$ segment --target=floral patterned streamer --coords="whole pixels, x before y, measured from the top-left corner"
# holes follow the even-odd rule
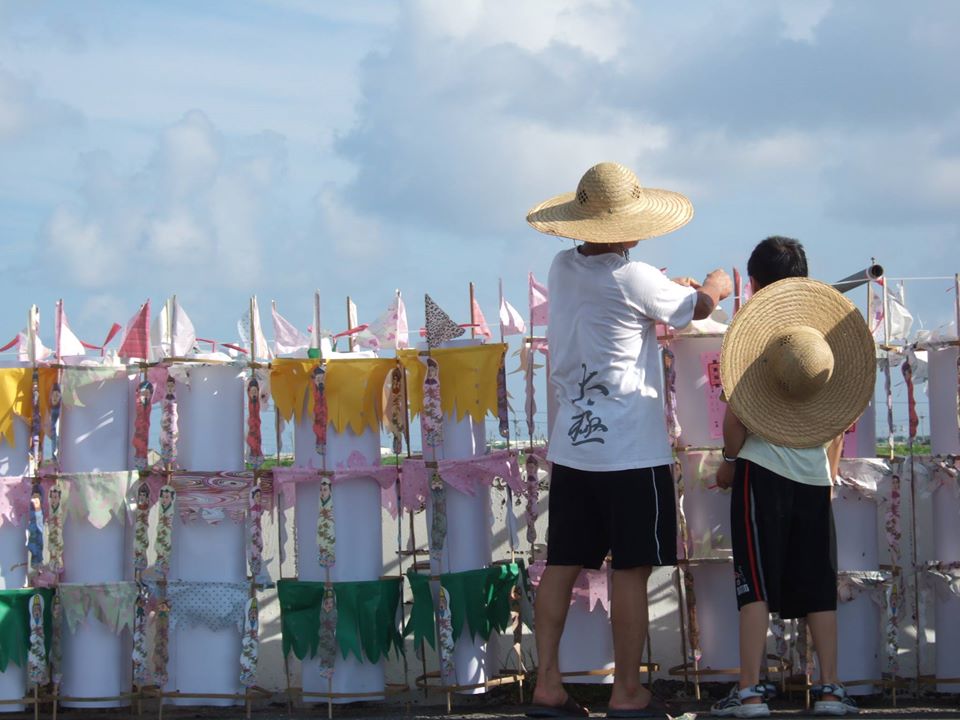
[[[886,643],[888,670],[895,678],[899,672],[898,650],[899,646],[898,632],[901,602],[902,584],[901,555],[900,546],[901,540],[900,517],[901,481],[899,474],[895,473],[891,476],[891,492],[885,519],[885,533],[893,569],[892,577],[885,596],[888,619],[886,631]]]
[[[33,572],[39,571],[43,563],[44,535],[43,490],[39,482],[35,482],[31,490],[29,516],[27,534],[27,547],[30,557],[30,567]]]
[[[446,591],[441,584],[438,594],[437,618],[438,636],[438,646],[442,679],[444,683],[455,682],[454,645],[452,622],[452,617],[449,605],[449,599]]]
[[[539,483],[537,458],[529,452],[526,457],[526,517],[527,521],[526,532],[526,537],[532,553],[537,539],[536,523],[538,516]]]
[[[63,526],[62,485],[58,479],[49,489],[48,498],[49,515],[46,525],[48,566],[54,576],[59,577],[63,570]]]
[[[392,370],[390,376],[390,387],[388,403],[388,423],[392,436],[392,447],[394,454],[400,455],[403,450],[403,443],[406,427],[406,419],[405,400],[403,390],[403,372],[399,367]]]
[[[171,606],[165,595],[165,587],[160,585],[160,598],[158,602],[156,616],[156,626],[154,642],[154,679],[157,685],[162,688],[167,683],[168,677],[169,649],[169,627]]]
[[[424,447],[428,447],[434,450],[442,445],[443,437],[443,412],[441,402],[439,363],[432,357],[425,358],[426,372],[423,384],[423,407],[421,413],[421,431]]]
[[[497,378],[497,408],[499,424],[499,432],[502,438],[509,439],[510,434],[509,421],[509,413],[508,396],[506,380],[505,358],[503,358],[498,369]]]
[[[432,523],[431,527],[430,548],[431,557],[439,563],[447,536],[447,523],[446,492],[445,485],[439,473],[434,470],[430,482]]]
[[[696,606],[696,598],[694,578],[689,568],[684,568],[683,573],[684,593],[686,602],[687,610],[690,652],[689,659],[698,664],[702,657],[702,651],[700,645],[700,638],[698,618]]]
[[[133,672],[133,681],[136,686],[142,687],[150,684],[150,675],[148,667],[147,638],[147,590],[145,585],[138,585],[139,590],[136,602],[133,632],[133,648],[132,652]]]
[[[259,614],[258,603],[256,597],[251,597],[247,603],[245,615],[244,634],[242,639],[240,682],[245,687],[253,687],[256,682],[259,642]]]
[[[153,384],[144,377],[138,387],[136,400],[134,430],[132,443],[134,450],[134,467],[140,470],[145,470],[148,466],[148,450],[153,390]]]
[[[885,356],[883,360],[887,414],[888,438],[888,447],[890,459],[894,457],[894,434],[895,430],[894,426],[893,407],[892,384],[889,352],[885,352]]]
[[[314,414],[313,427],[316,451],[319,454],[325,456],[327,440],[328,410],[325,389],[325,377],[326,371],[325,364],[321,363],[314,370],[312,375],[313,385]]]
[[[262,574],[262,557],[264,544],[262,530],[262,516],[263,512],[262,497],[262,488],[258,483],[250,488],[249,521],[250,544],[249,551],[249,572],[254,581]]]
[[[53,594],[52,604],[52,632],[50,656],[51,675],[51,679],[55,686],[60,686],[62,679],[62,656],[63,610],[59,591]]]
[[[664,347],[662,358],[664,376],[665,396],[665,402],[664,406],[668,435],[673,446],[677,446],[681,432],[681,427],[677,415],[676,380],[675,357],[669,347]]]
[[[143,479],[137,489],[137,497],[136,514],[134,524],[134,570],[138,575],[146,569],[148,564],[149,534],[149,515],[151,504],[150,490],[149,483]]]
[[[317,534],[319,561],[320,567],[331,568],[336,562],[336,532],[331,477],[325,476],[320,479],[320,495]]]
[[[254,370],[251,374],[247,387],[248,408],[246,444],[248,448],[247,462],[255,469],[259,468],[264,462],[264,457],[262,447],[261,418],[260,389],[259,381]]]
[[[45,647],[45,641],[43,617],[44,613],[44,601],[40,593],[33,595],[30,604],[30,638],[28,654],[28,675],[30,683],[38,686],[46,684],[49,679],[49,675]]]
[[[176,393],[176,382],[174,378],[168,375],[166,382],[166,392],[163,399],[160,434],[160,453],[161,461],[168,467],[172,467],[176,461],[176,447],[178,435],[178,415]]]
[[[333,678],[337,650],[336,643],[337,610],[335,593],[332,584],[326,583],[320,616],[320,632],[317,656],[318,660],[320,675],[328,679]]]
[[[29,475],[37,476],[42,459],[41,424],[39,388],[39,372],[35,366],[32,373],[32,388],[31,393],[32,407],[30,433]]]
[[[160,506],[155,540],[156,556],[156,568],[161,577],[165,579],[169,571],[169,565],[172,552],[172,529],[175,510],[176,492],[175,488],[169,484],[165,484],[159,490],[159,500]]]
[[[50,393],[49,422],[49,435],[51,443],[51,454],[55,469],[59,469],[60,465],[59,444],[59,423],[62,406],[62,391],[59,382],[55,382],[52,386]]]

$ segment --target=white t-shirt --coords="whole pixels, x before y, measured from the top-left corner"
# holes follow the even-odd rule
[[[825,446],[799,449],[775,445],[753,434],[749,434],[737,456],[748,460],[782,477],[804,484],[818,486],[832,486],[830,467]]]
[[[666,431],[660,376],[660,357],[655,334],[656,321],[681,328],[691,322],[696,304],[696,290],[673,283],[655,268],[642,262],[628,261],[614,253],[586,256],[573,249],[560,252],[552,263],[548,281],[550,301],[548,335],[550,354],[550,389],[555,395],[558,409],[549,435],[549,460],[580,470],[612,471],[672,464],[673,458]]]

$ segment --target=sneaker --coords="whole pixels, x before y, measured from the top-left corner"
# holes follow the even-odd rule
[[[848,714],[857,714],[859,709],[854,700],[848,695],[846,690],[842,685],[832,683],[814,687],[811,692],[815,697],[820,698],[824,695],[833,695],[837,700],[817,700],[814,705],[814,714],[820,716],[842,716]]]
[[[740,689],[737,685],[733,686],[727,696],[713,705],[711,709],[711,714],[716,717],[730,717],[745,718],[770,717],[770,711],[765,699],[770,694],[768,686],[760,684],[751,687]],[[744,703],[743,701],[752,698],[760,698],[760,703]]]

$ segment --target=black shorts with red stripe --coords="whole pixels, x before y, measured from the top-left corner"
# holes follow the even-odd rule
[[[783,619],[805,617],[808,613],[837,610],[837,577],[836,538],[829,487],[808,485],[788,479],[750,461],[737,459],[731,503],[731,520],[736,592],[738,608],[755,601],[766,601],[770,612],[778,612]]]

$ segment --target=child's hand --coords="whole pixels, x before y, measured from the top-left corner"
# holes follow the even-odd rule
[[[719,488],[726,489],[732,487],[734,476],[735,463],[723,461],[717,471],[716,478],[716,483]]]

